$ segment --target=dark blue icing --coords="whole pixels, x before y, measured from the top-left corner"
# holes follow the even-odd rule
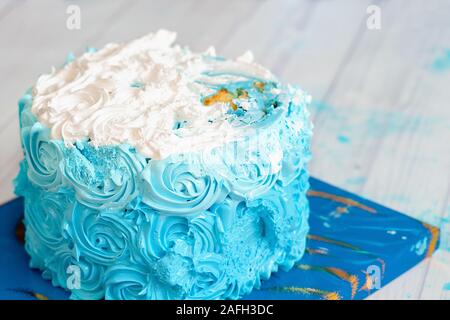
[[[287,88],[284,96],[258,98],[265,117],[256,120],[244,112],[235,116],[265,132],[265,138],[280,139],[282,147],[282,162],[280,170],[272,170],[260,152],[267,154],[274,152],[269,144],[249,138],[229,143],[206,154],[202,152],[174,155],[162,160],[145,159],[130,145],[93,147],[88,140],[78,142],[69,148],[61,141],[50,139],[50,130],[39,123],[30,111],[32,96],[28,92],[19,103],[22,143],[25,155],[20,172],[15,181],[16,193],[25,197],[26,249],[31,257],[30,266],[42,270],[44,278],[50,279],[55,286],[68,287],[68,268],[75,265],[80,271],[82,287],[71,289],[73,299],[236,299],[248,293],[280,268],[288,271],[303,254],[308,226],[308,203],[305,195],[309,185],[306,164],[310,157],[310,145],[311,129],[304,101],[294,103]],[[253,157],[259,160],[249,162],[236,156],[236,149],[238,154]],[[249,147],[257,143],[261,144],[263,149],[248,153]]]

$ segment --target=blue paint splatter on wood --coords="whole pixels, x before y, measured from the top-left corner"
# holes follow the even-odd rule
[[[72,52],[70,52],[67,56],[65,62],[65,64],[68,64],[74,61],[76,58],[75,54]]]
[[[142,89],[146,86],[141,82],[137,81],[135,81],[131,83],[130,86],[130,87],[134,88],[138,88]]]
[[[366,177],[362,176],[358,176],[360,177],[349,178],[345,181],[347,185],[363,185],[366,181],[367,180]]]
[[[310,105],[310,110],[315,112],[317,113],[325,111],[327,111],[329,112],[334,110],[334,107],[327,103],[322,101],[313,100]]]
[[[450,49],[445,49],[444,51],[440,53],[440,54],[435,60],[432,65],[433,70],[442,72],[450,70]]]
[[[97,52],[97,49],[93,47],[87,47],[85,51],[87,53],[93,53]]]
[[[344,135],[340,134],[337,137],[338,141],[344,144],[346,144],[350,142],[350,138]]]

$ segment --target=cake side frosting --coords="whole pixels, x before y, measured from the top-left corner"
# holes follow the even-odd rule
[[[207,89],[207,93],[195,96],[200,110],[225,109],[212,123],[227,125],[236,136],[229,140],[215,139],[215,143],[167,152],[158,149],[158,156],[152,157],[142,151],[136,142],[111,141],[96,144],[90,135],[72,140],[57,136],[58,127],[45,122],[46,108],[35,100],[42,96],[35,90],[26,94],[19,103],[20,124],[24,157],[19,174],[15,181],[16,193],[25,197],[26,249],[31,257],[31,266],[42,270],[44,277],[61,287],[71,289],[73,299],[237,299],[250,291],[279,268],[287,270],[303,255],[308,227],[307,219],[309,211],[306,196],[308,185],[307,163],[310,157],[311,124],[306,106],[311,98],[299,89],[282,85],[271,78],[254,78],[255,66],[251,65],[252,72],[240,69],[238,74],[220,61],[195,80],[198,85]],[[70,287],[68,269],[77,267],[81,273],[81,288]],[[79,113],[75,107],[71,114],[76,118]],[[176,130],[185,128],[181,122]],[[110,108],[106,105],[98,110]]]

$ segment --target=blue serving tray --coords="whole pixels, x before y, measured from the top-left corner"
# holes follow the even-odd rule
[[[439,245],[439,229],[435,227],[357,196],[311,177],[311,189],[308,194],[311,208],[310,221],[310,231],[304,257],[288,272],[277,272],[268,280],[263,282],[259,290],[255,290],[244,299],[363,299],[405,272],[424,259],[432,255]],[[29,259],[19,239],[21,231],[20,223],[23,213],[23,199],[16,199],[0,207],[0,286],[0,299],[68,299],[69,294],[61,288],[54,288],[50,282],[43,279],[39,271],[30,269],[28,265]]]

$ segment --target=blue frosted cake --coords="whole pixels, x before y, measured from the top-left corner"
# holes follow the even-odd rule
[[[193,53],[187,48],[174,44],[176,34],[162,30],[126,44],[109,44],[99,51],[92,50],[41,77],[19,102],[21,136],[24,156],[15,185],[17,194],[25,198],[26,250],[31,257],[30,266],[42,270],[44,278],[51,280],[53,284],[71,291],[71,298],[78,299],[236,299],[248,293],[278,269],[288,270],[304,253],[309,211],[306,196],[308,185],[307,161],[310,157],[311,125],[306,107],[311,98],[298,88],[280,84],[268,70],[255,63],[250,51],[234,60],[217,57],[213,47],[202,53]]]

